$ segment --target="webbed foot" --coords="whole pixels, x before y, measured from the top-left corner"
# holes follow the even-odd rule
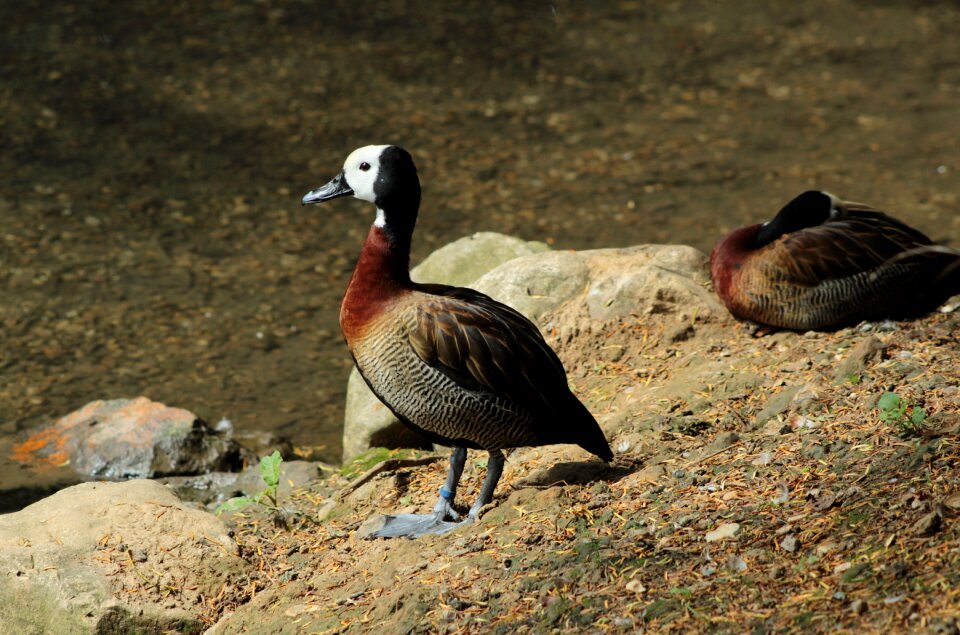
[[[478,499],[466,517],[462,519],[453,508],[456,488],[461,475],[466,457],[466,448],[455,448],[451,456],[451,466],[446,483],[440,490],[440,497],[431,514],[417,514],[383,515],[370,518],[357,531],[357,536],[362,539],[377,538],[405,537],[414,538],[428,534],[443,535],[459,527],[474,522],[492,499],[493,492],[502,472],[504,461],[503,453],[498,450],[490,450],[486,476]]]
[[[402,514],[400,515],[386,515],[378,517],[366,527],[367,531],[362,534],[362,538],[382,538],[401,537],[416,538],[427,534],[440,535],[448,533],[456,528],[473,522],[473,516],[467,516],[464,520],[450,521],[439,519],[433,514]]]

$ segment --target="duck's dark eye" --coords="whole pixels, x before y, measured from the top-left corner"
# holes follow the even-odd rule
[[[369,163],[365,162],[363,162],[359,165],[359,169],[362,171],[368,171],[371,167]]]

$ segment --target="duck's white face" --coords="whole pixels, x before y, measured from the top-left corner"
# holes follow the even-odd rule
[[[420,184],[412,158],[406,151],[399,147],[386,145],[371,145],[354,150],[347,158],[341,172],[326,184],[306,194],[302,199],[302,204],[307,205],[317,204],[337,197],[350,196],[373,203],[378,207],[375,225],[385,228],[387,213],[382,207],[392,206],[393,219],[401,226],[407,226],[412,231],[420,201]],[[407,223],[399,223],[402,218],[408,219]]]
[[[346,183],[353,191],[353,195],[358,199],[376,203],[376,197],[374,189],[380,170],[380,158],[382,151],[390,146],[384,145],[372,145],[355,149],[347,158],[343,167],[343,172]]]
[[[382,152],[390,146],[382,145],[376,146],[366,146],[353,151],[346,160],[342,171],[328,183],[310,192],[302,198],[302,204],[307,205],[317,204],[338,197],[352,195],[359,199],[375,203],[377,196],[375,190],[375,185],[379,177]]]

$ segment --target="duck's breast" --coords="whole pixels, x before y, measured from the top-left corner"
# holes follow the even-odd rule
[[[490,393],[464,387],[446,374],[424,362],[411,345],[410,334],[417,326],[417,293],[411,292],[408,296],[396,302],[353,334],[348,343],[359,371],[375,394],[401,419],[441,443],[488,449],[538,445],[538,439],[534,433],[532,414],[509,400]]]

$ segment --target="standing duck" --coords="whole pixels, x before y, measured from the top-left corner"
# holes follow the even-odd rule
[[[933,244],[928,237],[900,221],[860,203],[847,202],[823,191],[807,191],[792,199],[770,222],[737,228],[717,244],[711,254],[711,275],[716,292],[734,316],[774,327],[799,330],[835,328],[868,319],[916,317],[933,310],[954,294],[960,293],[960,251]]]
[[[474,521],[481,508],[490,502],[504,466],[502,449],[573,442],[609,463],[614,455],[594,418],[569,389],[563,365],[532,323],[515,310],[479,292],[465,288],[412,282],[409,275],[409,249],[421,199],[420,184],[411,154],[397,146],[365,146],[349,154],[339,175],[301,199],[305,206],[348,195],[376,204],[376,214],[339,310],[341,328],[359,372],[375,394],[403,422],[436,443],[453,447],[448,475],[432,514],[386,516],[383,527],[370,537],[415,536],[446,533],[461,524]],[[486,476],[477,499],[462,522],[452,506],[469,447],[489,452]]]

